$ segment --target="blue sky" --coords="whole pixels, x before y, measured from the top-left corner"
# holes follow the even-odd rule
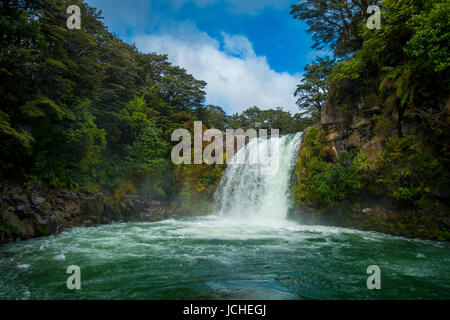
[[[256,105],[262,108],[274,108],[279,107],[292,112],[298,112],[293,95],[296,86],[300,81],[304,66],[312,61],[317,54],[311,47],[312,43],[311,37],[305,32],[306,26],[302,21],[294,20],[290,14],[290,6],[296,0],[110,0],[87,0],[87,3],[103,12],[104,20],[110,31],[129,43],[135,43],[140,51],[168,54],[170,61],[186,69],[197,78],[207,82],[207,103],[221,105],[228,113],[239,112],[251,106]]]

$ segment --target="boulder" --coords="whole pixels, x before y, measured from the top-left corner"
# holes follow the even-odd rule
[[[49,233],[52,234],[56,234],[60,233],[63,229],[58,220],[55,214],[47,218],[47,224],[49,229]]]
[[[103,215],[105,209],[104,200],[104,195],[101,193],[96,193],[87,198],[82,206],[83,211],[82,213],[87,216],[92,217],[96,217],[98,218]]]
[[[7,234],[6,230],[3,229],[1,225],[0,227],[0,243],[8,241],[8,234]]]
[[[353,119],[353,123],[350,127],[355,129],[358,128],[361,128],[372,125],[371,124],[370,119],[369,119],[362,117],[360,117],[358,116]]]
[[[14,209],[15,213],[19,214],[20,215],[26,214],[25,213],[27,209],[27,206],[22,204],[15,206]]]
[[[38,191],[42,190],[42,187],[40,183],[36,180],[30,180],[27,185],[27,189],[33,191]]]
[[[138,196],[131,195],[127,195],[122,201],[119,205],[120,210],[122,217],[127,218],[139,218],[140,215],[149,204],[141,198]]]
[[[38,207],[46,201],[46,199],[42,197],[33,197],[31,200],[32,204],[34,207]]]
[[[21,221],[24,227],[25,231],[24,236],[25,234],[25,239],[29,239],[34,238],[37,234],[33,223],[31,219],[25,219]]]
[[[17,194],[13,194],[11,197],[14,205],[19,206],[23,206],[28,207],[30,206],[30,202],[27,196],[25,195]]]
[[[2,208],[3,206],[4,205],[12,205],[13,203],[11,198],[10,195],[6,194],[5,194],[1,196],[1,199],[3,203]]]
[[[441,217],[441,219],[442,223],[448,227],[449,229],[450,227],[450,216],[445,216]]]
[[[32,238],[35,234],[32,222],[28,219],[20,220],[18,216],[12,212],[8,210],[3,210],[1,217],[5,222],[17,230],[20,234],[16,234],[16,236],[19,236],[28,239]]]
[[[0,242],[9,241],[59,233],[65,228],[77,226],[92,226],[98,224],[108,224],[118,221],[158,221],[178,214],[177,209],[179,205],[173,204],[173,208],[158,201],[152,201],[139,195],[127,194],[118,204],[105,200],[105,195],[99,192],[84,191],[79,192],[64,190],[56,190],[44,191],[38,181],[30,181],[25,187],[17,186],[4,186],[0,198],[0,217],[2,221],[0,232]]]
[[[102,219],[102,223],[105,224],[110,224],[113,222],[107,217],[103,217]]]
[[[86,220],[83,222],[83,226],[86,227],[90,227],[94,226],[94,223],[90,220]]]
[[[164,217],[164,215],[158,212],[159,213],[155,212],[144,211],[146,212],[141,212],[139,216],[140,221],[145,222],[154,222],[162,220]]]
[[[36,222],[41,228],[47,228],[48,226],[48,219],[42,218],[39,214],[35,213],[33,214],[33,218]]]
[[[120,210],[110,202],[106,202],[104,205],[104,215],[113,221],[117,221],[122,219],[121,218]]]

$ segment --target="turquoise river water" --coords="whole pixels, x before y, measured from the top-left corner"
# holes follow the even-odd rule
[[[333,227],[304,225],[285,219],[290,203],[288,188],[290,173],[300,141],[297,135],[273,140],[280,149],[268,155],[271,164],[275,163],[278,170],[269,170],[262,174],[259,167],[251,164],[229,168],[216,195],[216,209],[208,216],[166,220],[154,223],[119,223],[89,228],[73,228],[53,236],[8,244],[0,246],[0,299],[450,299],[450,244],[429,241],[413,240],[376,233]],[[66,283],[68,276],[66,269],[72,265],[80,266],[81,274],[81,290],[69,290]],[[366,283],[368,276],[366,269],[372,265],[378,265],[381,271],[381,290],[369,290]],[[243,150],[253,155],[256,147],[251,143]],[[279,153],[282,159],[274,160]]]

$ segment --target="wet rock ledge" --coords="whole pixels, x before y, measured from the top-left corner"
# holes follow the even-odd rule
[[[23,240],[59,233],[66,228],[82,226],[88,227],[100,224],[109,224],[113,222],[134,221],[152,222],[182,215],[178,203],[163,203],[135,195],[126,195],[119,201],[115,200],[100,192],[84,191],[79,192],[64,190],[46,190],[36,181],[30,181],[25,187],[13,186],[4,186],[0,188],[0,243]]]

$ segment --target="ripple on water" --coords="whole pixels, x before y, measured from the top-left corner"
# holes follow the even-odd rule
[[[353,299],[365,298],[390,299],[427,298],[448,299],[450,290],[450,269],[449,244],[413,240],[383,235],[378,233],[320,226],[304,226],[289,222],[271,225],[234,220],[230,221],[212,217],[204,217],[148,223],[117,224],[84,229],[74,228],[59,235],[0,246],[0,299],[102,299],[126,297],[140,299],[295,299],[324,298]],[[82,271],[82,290],[76,294],[67,290],[64,283],[67,279],[66,268],[71,264],[79,265]],[[382,290],[368,293],[366,268],[373,264],[379,265],[382,271]]]

